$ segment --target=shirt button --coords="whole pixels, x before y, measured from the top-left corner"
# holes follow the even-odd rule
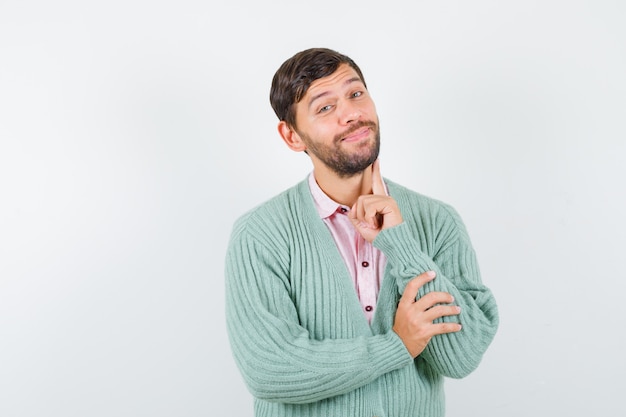
[[[373,309],[373,307],[368,305],[368,306],[365,307],[365,309],[367,312],[371,312]]]
[[[341,207],[340,210],[342,213],[346,213],[348,211],[345,207]]]
[[[363,267],[368,267],[369,265],[370,264],[366,261],[363,261],[362,264]]]

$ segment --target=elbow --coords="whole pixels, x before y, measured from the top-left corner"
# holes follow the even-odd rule
[[[284,399],[277,393],[275,388],[270,384],[244,376],[244,380],[248,389],[250,393],[254,398],[266,401],[273,402],[284,402]]]
[[[442,375],[449,378],[456,379],[460,379],[464,378],[468,376],[477,369],[483,357],[470,361],[464,361],[460,363],[453,367],[450,367],[442,370]]]
[[[470,349],[466,349],[455,367],[451,368],[448,377],[455,379],[460,379],[468,376],[476,370],[480,364],[486,352],[491,345],[497,332],[499,324],[498,311],[494,309],[490,314],[485,315],[485,321],[480,327],[481,331],[476,334],[471,338]]]
[[[268,381],[254,380],[245,377],[247,387],[252,396],[257,399],[269,402],[289,404],[305,404],[319,401],[325,398],[315,391],[309,392],[297,386],[297,383],[272,383]]]
[[[435,367],[438,373],[445,377],[456,379],[461,379],[467,377],[477,369],[483,358],[483,353],[474,351],[472,353],[466,350],[459,355],[452,355],[455,357],[450,357],[449,360],[430,362],[435,365]]]
[[[464,323],[460,332],[446,336],[441,335],[432,339],[430,344],[424,352],[426,361],[442,376],[457,379],[465,378],[477,369],[494,338],[499,325],[497,310],[494,308],[482,316],[481,320]]]

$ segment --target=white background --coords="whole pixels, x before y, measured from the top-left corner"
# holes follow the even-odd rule
[[[279,138],[268,98],[271,77],[281,63],[299,50],[315,46],[331,47],[352,57],[361,66],[379,111],[382,133],[381,167],[386,177],[455,206],[465,221],[476,248],[484,280],[498,298],[502,327],[477,371],[465,379],[446,382],[448,416],[624,416],[623,377],[625,373],[624,300],[626,105],[626,7],[623,1],[356,1],[352,2],[240,1],[0,1],[0,13],[0,417],[169,416],[252,416],[252,401],[230,355],[224,324],[223,261],[232,223],[240,214],[304,178],[311,168],[307,156],[289,151]]]

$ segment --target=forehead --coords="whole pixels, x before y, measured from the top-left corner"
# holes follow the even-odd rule
[[[344,63],[339,66],[335,72],[328,76],[316,80],[312,82],[303,99],[306,100],[321,93],[326,90],[330,90],[344,87],[356,81],[361,82],[360,78],[355,70],[347,64]]]

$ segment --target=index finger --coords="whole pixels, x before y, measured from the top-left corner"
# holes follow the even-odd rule
[[[378,158],[372,163],[372,193],[375,195],[387,195],[383,180],[380,171],[380,163]]]
[[[422,286],[428,282],[432,281],[436,275],[434,271],[427,271],[414,278],[410,281],[405,288],[403,293],[400,299],[399,304],[411,304],[415,303],[419,291]]]

